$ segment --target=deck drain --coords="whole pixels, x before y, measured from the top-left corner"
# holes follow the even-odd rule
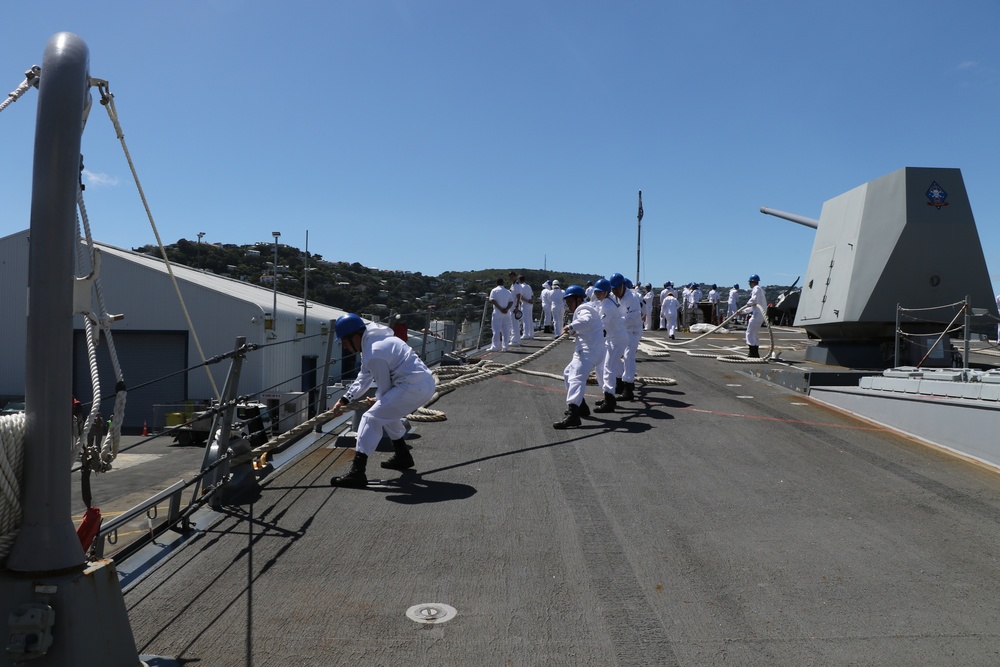
[[[449,605],[441,603],[424,603],[410,607],[406,612],[406,616],[415,622],[431,624],[442,623],[450,620],[457,615],[457,610]]]

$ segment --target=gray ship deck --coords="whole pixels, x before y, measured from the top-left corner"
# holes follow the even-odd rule
[[[432,406],[447,413],[447,422],[414,425],[411,443],[418,470],[402,474],[378,468],[385,454],[373,456],[369,475],[386,477],[386,484],[364,490],[330,488],[328,479],[346,469],[352,453],[322,441],[316,449],[266,479],[263,497],[252,509],[253,523],[231,516],[211,525],[126,591],[125,600],[140,653],[172,656],[186,666],[439,665],[996,665],[1000,660],[1000,564],[1000,477],[995,473],[846,415],[747,373],[760,368],[674,353],[671,357],[640,357],[639,375],[676,378],[677,386],[645,386],[638,400],[566,432],[551,429],[564,408],[561,380],[516,373],[459,389]],[[405,611],[421,603],[444,603],[458,610],[454,619],[438,624],[415,623]],[[530,369],[560,374],[571,352],[567,344],[538,359]],[[495,357],[511,362],[548,341],[536,340],[522,350]],[[589,403],[599,396],[596,386],[588,388]]]

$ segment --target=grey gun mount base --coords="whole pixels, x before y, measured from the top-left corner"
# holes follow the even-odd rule
[[[819,220],[762,207],[761,212],[817,229],[794,323],[821,343],[810,350],[809,361],[858,368],[885,368],[892,365],[897,305],[906,309],[932,308],[969,299],[972,307],[998,315],[982,247],[961,173],[958,168],[926,168],[906,167],[857,187],[824,203]],[[931,343],[953,318],[954,311],[940,310],[921,312],[922,321],[905,323],[907,334],[931,337]],[[947,335],[935,353],[924,360],[924,365],[951,365]],[[909,364],[921,361],[928,349],[917,340],[903,357]]]

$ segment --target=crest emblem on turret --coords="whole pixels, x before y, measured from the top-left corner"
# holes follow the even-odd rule
[[[948,205],[947,198],[947,193],[939,185],[935,180],[925,193],[928,200],[928,205],[933,206],[939,210],[942,207]]]

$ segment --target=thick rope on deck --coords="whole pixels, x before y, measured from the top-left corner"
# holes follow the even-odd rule
[[[24,457],[24,441],[26,429],[26,418],[24,413],[0,416],[0,566],[4,565],[16,539],[22,521],[21,492],[21,485]]]
[[[736,318],[740,311],[730,316],[714,327],[697,337],[675,343],[668,343],[664,341],[657,341],[660,345],[683,352],[689,356],[709,358],[713,358],[719,361],[733,363],[756,364],[769,363],[776,360],[780,357],[780,353],[776,352],[773,329],[765,311],[759,305],[754,305],[764,316],[764,323],[767,327],[770,341],[770,347],[766,355],[759,358],[752,358],[745,355],[735,353],[736,347],[732,348],[733,354],[719,354],[710,350],[685,350],[681,348],[717,332],[721,329],[727,332],[725,325]]]

